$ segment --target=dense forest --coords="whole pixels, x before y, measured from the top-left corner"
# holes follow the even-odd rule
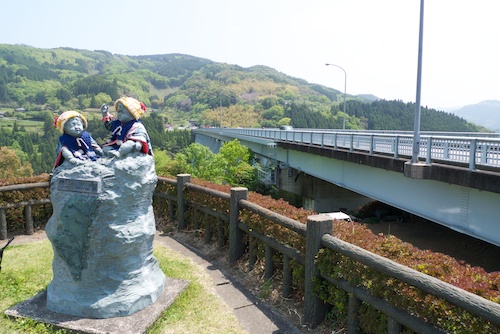
[[[39,119],[42,128],[41,132],[36,132],[32,130],[28,130],[15,121],[11,129],[4,126],[0,127],[0,147],[9,148],[15,152],[22,165],[30,167],[20,172],[17,170],[16,175],[10,176],[26,177],[34,175],[39,175],[43,173],[50,173],[53,169],[56,156],[56,145],[59,139],[60,133],[53,127],[54,119],[51,112],[46,111],[42,112],[33,112],[31,117]],[[162,122],[157,120],[157,116],[154,114],[142,119],[142,121],[147,128],[155,151],[162,152],[168,152],[172,157],[187,147],[192,143],[191,133],[188,130],[176,129],[172,131],[164,131]],[[91,130],[93,138],[101,145],[109,138],[109,133],[103,125],[101,120],[97,117],[88,120],[88,129]],[[5,167],[12,161],[7,161],[11,155],[4,151],[5,155],[0,154],[0,164],[3,170],[9,169]],[[3,178],[7,178],[5,174]]]
[[[111,104],[120,97],[126,95],[135,97],[146,104],[148,111],[143,119],[155,147],[174,154],[191,143],[188,131],[165,131],[173,128],[191,125],[235,127],[277,127],[281,125],[291,125],[297,128],[341,128],[345,118],[347,129],[388,130],[413,130],[415,103],[380,100],[368,95],[347,95],[345,116],[343,112],[344,95],[337,90],[292,77],[265,66],[242,67],[182,54],[139,56],[116,55],[103,50],[91,51],[66,48],[42,49],[28,46],[0,44],[0,120],[0,145],[16,150],[21,159],[31,163],[36,174],[50,171],[58,135],[52,127],[53,117],[67,110],[76,110],[86,113],[94,112],[96,117],[89,117],[89,127],[94,137],[104,141],[106,134],[95,109],[103,103]],[[455,131],[466,132],[486,130],[452,114],[425,107],[422,110],[421,131]],[[27,129],[23,121],[38,122],[38,129]]]

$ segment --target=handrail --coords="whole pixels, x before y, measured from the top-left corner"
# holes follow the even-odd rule
[[[192,130],[196,133],[218,135],[235,135],[267,139],[274,142],[283,142],[337,149],[346,149],[352,152],[356,151],[371,155],[380,154],[391,156],[395,159],[403,158],[408,160],[412,157],[413,145],[413,136],[410,132],[402,131],[372,131],[309,129],[284,130],[272,129],[235,128],[205,128]],[[420,148],[419,159],[428,164],[435,162],[447,164],[461,164],[473,170],[485,167],[492,168],[500,168],[500,134],[484,133],[458,133],[436,132],[422,132],[420,138]]]
[[[5,186],[1,186],[0,189],[0,193],[5,192],[17,190],[26,190],[38,188],[45,188],[49,187],[50,183],[48,182],[40,182],[36,183],[18,184],[17,184]]]
[[[500,304],[488,300],[433,277],[422,273],[374,253],[367,251],[362,248],[329,235],[324,235],[322,238],[323,245],[348,257],[363,264],[413,286],[431,295],[444,299],[457,306],[490,321],[495,325],[500,326]]]
[[[34,225],[32,211],[32,206],[51,204],[49,197],[44,199],[36,199],[24,200],[12,203],[6,203],[0,204],[0,240],[4,240],[7,239],[7,216],[6,209],[24,207],[24,214],[26,233],[30,235],[34,234]],[[0,187],[0,193],[27,190],[41,188],[48,188],[50,184],[49,182],[39,182],[37,183],[17,184]]]

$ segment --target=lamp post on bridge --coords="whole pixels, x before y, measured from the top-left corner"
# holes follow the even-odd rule
[[[421,98],[421,83],[422,61],[423,35],[424,4],[424,0],[421,0],[420,9],[419,35],[418,60],[417,76],[416,99],[416,107],[414,121],[414,130],[413,147],[413,151],[411,163],[418,163],[418,158],[420,150],[420,124],[421,106],[420,102]]]
[[[222,92],[219,93],[220,101],[220,129],[222,129]]]
[[[329,63],[324,64],[327,66],[334,66],[340,68],[344,73],[344,98],[343,115],[343,130],[345,130],[346,109],[346,84],[347,76],[346,72],[341,66]]]

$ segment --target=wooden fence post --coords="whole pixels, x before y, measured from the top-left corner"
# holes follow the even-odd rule
[[[319,272],[315,262],[316,255],[322,246],[321,243],[321,239],[324,234],[331,234],[333,230],[333,219],[325,215],[314,215],[307,218],[306,233],[305,275],[304,304],[305,322],[313,328],[319,325],[324,319],[327,307],[325,303],[314,294],[313,289],[313,278],[319,278]]]
[[[6,214],[6,210],[4,209],[0,209],[0,240],[4,240],[7,239],[7,227]]]
[[[238,226],[239,220],[239,201],[242,199],[247,200],[248,196],[248,189],[241,187],[235,187],[231,189],[230,203],[229,222],[229,250],[230,264],[233,265],[243,254],[245,248],[243,242],[243,233]]]
[[[184,197],[184,190],[185,184],[190,182],[190,174],[178,174],[177,177],[177,217],[178,229],[182,230],[186,227],[186,223],[184,217],[185,212]]]
[[[274,250],[270,245],[266,244],[265,247],[265,274],[264,276],[265,280],[269,280],[273,277],[275,268],[273,260],[274,254]]]
[[[354,292],[349,294],[348,307],[348,318],[347,333],[349,334],[353,333],[357,333],[359,325],[358,318],[359,309],[361,304],[361,301],[355,296]]]
[[[34,233],[34,227],[32,214],[32,210],[31,205],[30,206],[29,204],[24,207],[24,215],[25,221],[26,233],[29,235],[33,235]]]
[[[395,319],[389,316],[388,315],[387,324],[387,333],[390,334],[397,334],[401,333],[402,329],[402,325]]]
[[[169,222],[173,223],[175,218],[174,202],[173,200],[169,200],[168,202],[169,210]]]
[[[282,291],[282,295],[284,298],[288,298],[291,296],[292,278],[292,271],[290,262],[291,262],[289,257],[287,255],[283,254],[283,276]]]

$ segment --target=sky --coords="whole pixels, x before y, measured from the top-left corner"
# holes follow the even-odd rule
[[[130,55],[147,55],[180,53],[247,68],[256,65],[265,65],[288,75],[333,88],[350,95],[371,94],[383,99],[416,103],[421,0],[159,0],[0,0],[0,44],[23,44],[46,49],[62,47],[90,50],[105,50],[115,54]],[[441,110],[447,110],[488,100],[500,100],[500,0],[427,0],[424,6],[420,105]],[[337,66],[325,66],[326,62]]]

